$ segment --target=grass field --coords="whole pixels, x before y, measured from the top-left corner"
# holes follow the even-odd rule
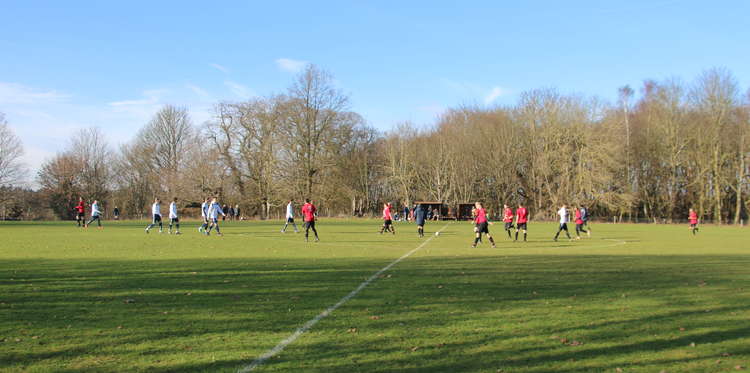
[[[236,372],[356,288],[371,275],[430,238],[421,249],[392,268],[281,352],[255,370],[261,372],[716,372],[744,370],[750,361],[750,229],[706,226],[693,238],[686,226],[594,224],[594,237],[576,242],[551,242],[555,223],[530,224],[529,243],[508,242],[499,224],[491,227],[499,246],[493,250],[486,243],[473,250],[470,223],[427,223],[428,238],[418,239],[411,224],[397,223],[397,236],[378,235],[379,220],[320,220],[321,243],[305,243],[301,234],[279,234],[280,222],[234,222],[223,225],[224,237],[205,237],[196,232],[197,223],[184,223],[182,236],[143,234],[144,222],[106,222],[105,230],[80,230],[67,223],[0,223],[0,372]],[[444,227],[439,238],[429,234]]]

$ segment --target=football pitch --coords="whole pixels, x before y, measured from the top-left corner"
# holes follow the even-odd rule
[[[199,235],[196,222],[183,223],[181,236],[144,232],[145,222],[104,222],[105,229],[78,230],[73,222],[0,224],[0,371],[7,372],[494,372],[717,372],[743,370],[750,364],[750,249],[748,228],[703,226],[696,237],[683,225],[593,224],[593,237],[571,242],[550,240],[557,229],[554,223],[530,223],[528,243],[508,241],[500,223],[489,227],[499,246],[493,250],[486,241],[472,250],[472,225],[467,222],[427,222],[425,238],[419,239],[412,223],[396,223],[397,235],[379,235],[380,220],[319,220],[320,243],[304,243],[303,233],[280,233],[281,222],[225,222],[222,237]]]

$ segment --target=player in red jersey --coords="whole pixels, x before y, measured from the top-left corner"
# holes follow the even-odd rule
[[[384,205],[383,214],[382,219],[383,217],[384,222],[382,227],[379,234],[383,234],[386,230],[392,232],[395,236],[395,230],[392,223],[393,218],[391,212],[391,204],[389,203],[385,203]]]
[[[513,228],[513,220],[514,216],[513,211],[506,203],[504,206],[503,212],[503,216],[504,228],[507,233],[509,239],[512,238],[511,235],[511,231]]]
[[[528,215],[528,211],[520,202],[516,211],[516,225],[515,237],[514,241],[518,240],[519,231],[523,231],[523,241],[526,242],[527,240],[527,229]]]
[[[302,208],[301,212],[304,218],[305,234],[305,241],[308,242],[309,230],[312,229],[315,236],[315,242],[319,241],[318,233],[315,227],[316,213],[317,209],[312,203],[310,199],[308,198]]]
[[[698,217],[697,213],[694,209],[690,208],[689,211],[689,217],[688,217],[690,225],[690,229],[692,230],[693,235],[695,235],[698,230]]]
[[[486,234],[493,248],[496,248],[495,243],[493,238],[490,234],[488,228],[488,224],[491,224],[488,220],[486,210],[482,206],[480,202],[475,203],[476,212],[476,216],[474,220],[476,236],[473,245],[472,243],[472,248],[476,247],[478,242],[480,242],[482,233]]]
[[[76,211],[76,219],[78,227],[85,225],[85,203],[83,197],[79,197],[79,199],[78,204],[74,207],[74,211]]]

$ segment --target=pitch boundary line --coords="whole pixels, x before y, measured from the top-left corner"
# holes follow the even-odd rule
[[[300,336],[306,332],[341,306],[353,298],[366,287],[379,278],[379,276],[390,269],[397,264],[415,253],[422,248],[436,236],[432,235],[418,246],[395,260],[372,275],[352,291],[337,302],[298,328],[288,337],[279,342],[275,347],[267,351],[259,356],[249,364],[238,370],[238,373],[247,373],[252,371],[264,364],[267,360],[281,352],[290,344],[297,340]],[[447,223],[435,233],[443,231],[451,223]]]

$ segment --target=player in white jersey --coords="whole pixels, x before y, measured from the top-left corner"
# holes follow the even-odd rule
[[[180,226],[177,205],[177,197],[174,197],[172,201],[169,206],[169,216],[170,220],[168,228],[168,233],[172,235],[172,229],[173,223],[176,227],[176,231],[175,234],[180,235]]]
[[[568,217],[568,211],[565,204],[563,204],[557,213],[559,215],[560,219],[560,223],[559,228],[553,240],[557,241],[560,232],[564,230],[568,239],[569,239],[570,241],[571,237],[569,233],[567,225]]]
[[[292,224],[294,229],[295,233],[299,233],[298,229],[294,221],[294,207],[293,202],[294,201],[290,200],[286,208],[286,221],[281,233],[285,233],[286,227],[287,229],[288,224]]]
[[[203,221],[202,225],[198,228],[199,233],[204,233],[208,227],[209,223],[208,216],[208,210],[210,205],[210,201],[209,197],[205,197],[204,201],[201,205],[201,216]]]
[[[91,206],[91,218],[84,226],[84,228],[87,228],[92,222],[96,220],[98,225],[98,229],[102,229],[101,220],[101,216],[102,212],[101,212],[98,200],[94,200]]]
[[[206,235],[210,235],[211,230],[215,227],[218,235],[222,237],[222,233],[220,231],[218,218],[221,214],[224,218],[226,215],[218,202],[216,196],[212,200],[208,210],[208,218],[210,222],[210,225],[205,233]]]
[[[159,233],[163,233],[163,227],[160,209],[160,199],[156,197],[152,207],[152,223],[147,226],[145,230],[146,233],[149,233],[150,229],[157,224],[159,225]]]

